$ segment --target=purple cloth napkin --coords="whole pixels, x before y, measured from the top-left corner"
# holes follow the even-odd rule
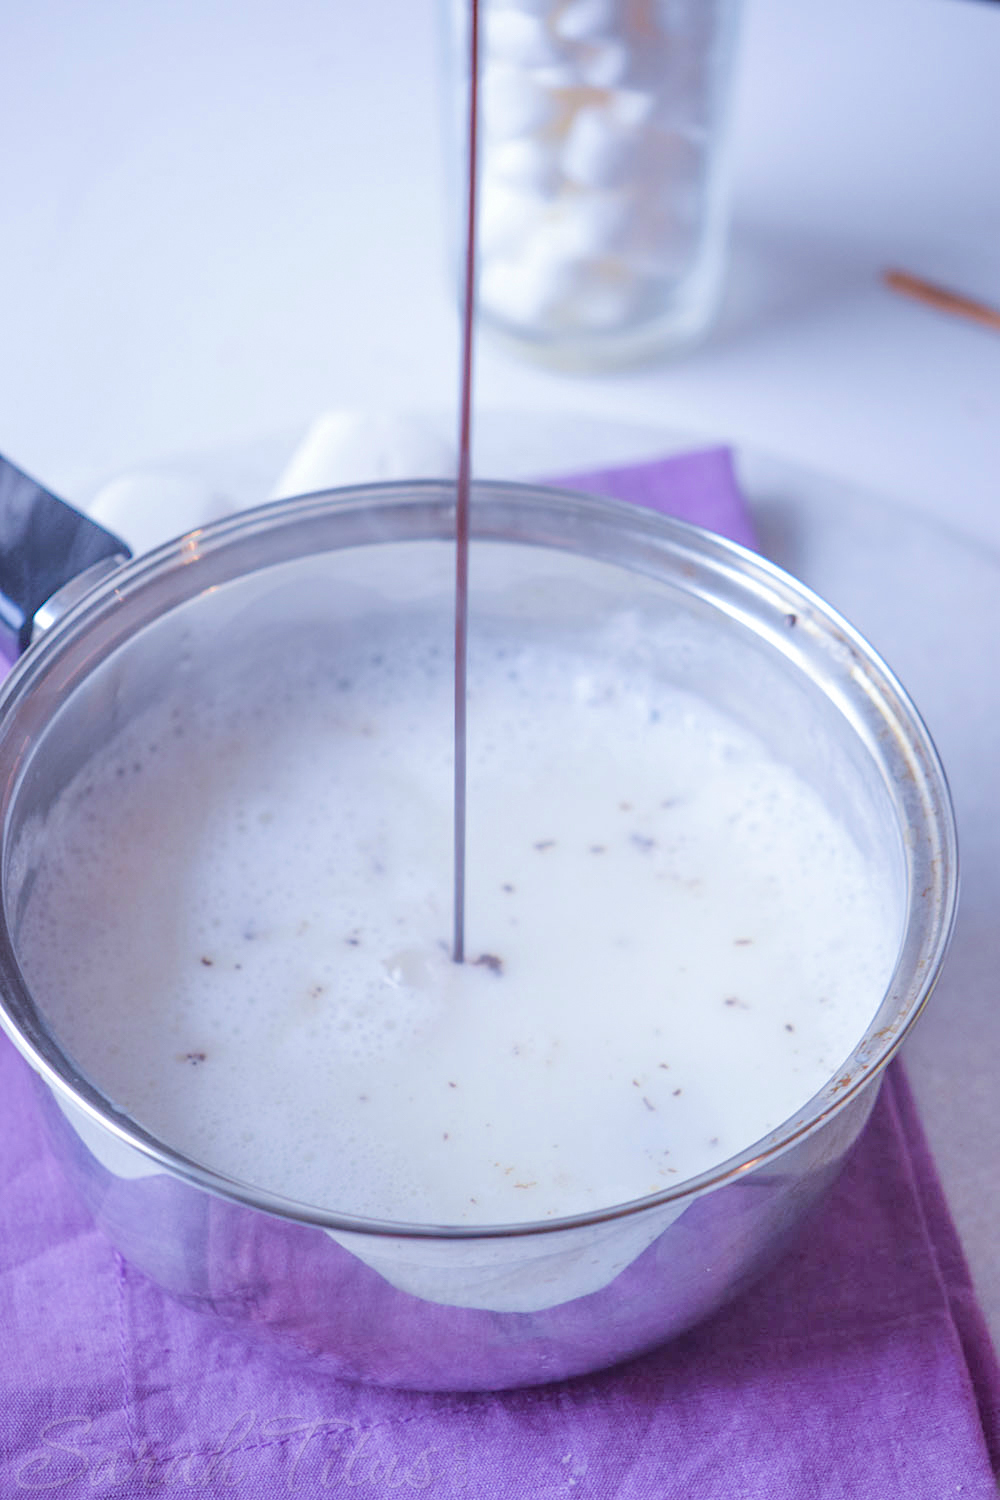
[[[363,1388],[287,1368],[206,1317],[176,1304],[126,1265],[95,1230],[52,1159],[37,1121],[31,1081],[8,1041],[0,1043],[0,1497],[45,1492],[71,1500],[96,1497],[228,1495],[264,1500],[287,1494],[383,1497],[420,1491],[443,1500],[589,1500],[970,1500],[997,1495],[989,1458],[1000,1456],[1000,1380],[991,1346],[902,1071],[891,1067],[869,1125],[829,1199],[779,1266],[740,1301],[671,1345],[612,1371],[545,1388],[500,1394],[428,1395]],[[616,471],[601,488],[672,511],[676,482],[690,496],[708,474],[717,525],[751,536],[727,458],[715,453],[642,466],[634,495],[628,470]]]
[[[561,476],[548,482],[591,494],[606,495],[628,500],[716,532],[748,547],[757,546],[754,529],[735,475],[731,450],[724,447],[715,447],[630,466]]]

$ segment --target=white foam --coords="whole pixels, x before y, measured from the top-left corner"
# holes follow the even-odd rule
[[[58,1037],[110,1098],[171,1145],[226,1173],[335,1210],[428,1222],[508,1222],[597,1208],[652,1192],[726,1159],[790,1116],[832,1075],[870,1022],[892,966],[897,938],[891,896],[811,789],[713,707],[634,668],[624,682],[614,653],[597,661],[563,645],[479,644],[471,671],[468,939],[469,965],[451,964],[450,674],[432,642],[412,630],[394,645],[360,633],[336,664],[303,650],[251,688],[183,704],[198,739],[177,734],[176,703],[152,711],[68,789],[53,811],[20,938],[21,960]]]

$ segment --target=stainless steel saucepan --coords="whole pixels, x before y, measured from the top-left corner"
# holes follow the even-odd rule
[[[218,522],[129,562],[123,545],[62,515],[63,558],[49,569],[52,519],[18,526],[18,506],[27,496],[52,518],[51,502],[7,471],[0,512],[15,562],[2,579],[9,635],[25,651],[0,694],[2,882],[0,981],[3,1026],[34,1073],[54,1146],[101,1226],[127,1259],[169,1292],[334,1374],[398,1386],[431,1389],[493,1389],[555,1380],[608,1365],[659,1344],[709,1314],[768,1267],[834,1179],[870,1113],[881,1075],[933,988],[950,934],[957,892],[955,832],[947,785],[928,733],[891,672],[849,626],[801,584],[753,554],[693,527],[618,503],[527,485],[483,483],[474,492],[473,539],[494,621],[545,622],[556,612],[632,609],[674,641],[660,666],[668,679],[704,690],[814,785],[897,892],[901,938],[893,980],[857,1047],[802,1110],[716,1168],[652,1196],[568,1218],[490,1227],[378,1222],[283,1197],[280,1181],[261,1187],[228,1179],[120,1112],[62,1049],[19,964],[19,925],[35,874],[46,855],[45,824],[62,788],[180,678],[227,672],[228,656],[265,637],[279,657],[313,627],[348,630],[351,590],[395,609],[392,578],[426,579],[426,607],[448,616],[446,552],[454,527],[454,489],[433,481],[376,485],[279,502]],[[82,567],[87,588],[67,580]]]

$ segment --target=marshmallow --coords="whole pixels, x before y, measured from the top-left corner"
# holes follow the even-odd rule
[[[571,268],[558,262],[544,263],[529,252],[519,256],[497,257],[483,266],[480,274],[478,291],[480,304],[497,318],[522,326],[545,325],[551,321],[554,310],[572,287]]]
[[[619,84],[627,73],[629,62],[629,53],[626,46],[618,40],[602,39],[585,44],[580,48],[576,60],[576,72],[578,81],[588,86],[601,89],[612,88]]]
[[[484,150],[482,173],[483,181],[489,183],[499,180],[512,189],[534,194],[551,195],[560,180],[559,153],[552,144],[525,136],[512,138]]]
[[[486,311],[512,322],[552,324],[571,296],[579,302],[604,257],[618,244],[634,210],[629,195],[623,193],[563,194],[524,237],[510,243],[503,255],[483,261],[479,283],[479,304]]]
[[[478,233],[478,249],[481,257],[488,258],[494,254],[503,253],[523,242],[534,230],[541,220],[546,208],[546,199],[538,193],[518,190],[492,177],[484,175],[479,194]]]
[[[137,555],[229,513],[234,509],[231,501],[202,480],[179,473],[138,471],[120,476],[101,487],[87,508],[90,518],[120,536]]]
[[[484,17],[485,55],[489,58],[521,67],[542,67],[560,61],[560,52],[550,36],[543,17],[514,9],[490,9]]]
[[[485,136],[503,139],[542,129],[557,114],[558,104],[551,91],[537,82],[528,71],[500,62],[487,62],[482,76],[482,117]]]
[[[531,77],[538,86],[551,91],[564,91],[579,87],[580,80],[578,67],[573,59],[568,56],[543,66],[537,67],[531,70]],[[553,101],[560,106],[566,103],[565,98]]]
[[[562,163],[566,176],[582,186],[604,188],[635,170],[637,156],[646,134],[643,128],[653,111],[654,100],[651,95],[628,89],[609,94],[606,104],[583,107],[577,111],[566,138]]]
[[[520,244],[511,245],[503,256],[483,264],[479,285],[480,304],[485,310],[516,322],[543,322],[550,326],[560,318],[569,298],[577,298],[623,230],[629,210],[626,195],[567,195],[559,199]]]
[[[439,478],[454,475],[457,463],[455,449],[425,420],[409,415],[344,409],[332,411],[318,418],[310,427],[277,482],[271,494],[272,500],[343,486],[386,480],[417,478]]]
[[[633,195],[624,191],[566,193],[558,200],[546,222],[546,234],[551,252],[565,259],[581,261],[602,256],[619,244],[636,211],[636,204]]]
[[[489,252],[482,256],[478,299],[483,310],[510,322],[552,324],[571,295],[580,307],[586,300],[580,277],[591,276],[600,261],[623,245],[641,207],[635,195],[626,191],[570,191],[559,194],[547,208],[538,210],[530,222],[522,219],[516,233],[510,232],[501,240],[491,238]],[[593,315],[604,327],[611,316],[612,292],[595,282],[603,312]],[[622,267],[627,273],[628,261],[621,260]],[[622,293],[613,293],[622,303]],[[506,220],[508,232],[513,220]]]
[[[606,32],[614,25],[615,9],[613,0],[572,0],[556,16],[553,23],[553,29],[560,38],[576,41],[588,39]]]

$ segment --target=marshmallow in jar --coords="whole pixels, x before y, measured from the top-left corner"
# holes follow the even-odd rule
[[[726,104],[737,14],[737,0],[481,0],[481,86],[478,309],[485,324],[540,360],[583,367],[625,361],[689,342],[704,331],[714,311],[722,275],[726,224],[723,173]],[[454,0],[457,32],[468,23],[464,0]]]

